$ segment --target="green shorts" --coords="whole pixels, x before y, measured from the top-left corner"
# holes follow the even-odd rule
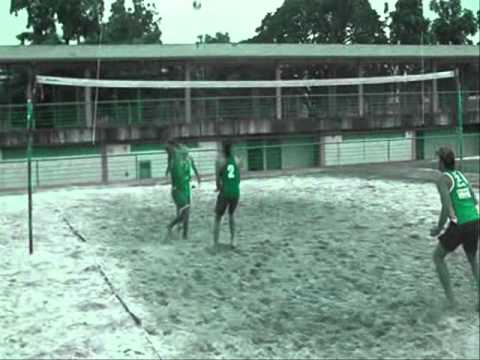
[[[181,208],[185,207],[190,204],[191,196],[190,192],[190,188],[188,187],[189,188],[177,189],[172,189],[172,197],[177,207]]]

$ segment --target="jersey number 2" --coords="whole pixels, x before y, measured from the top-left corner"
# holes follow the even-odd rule
[[[227,167],[227,175],[228,179],[234,179],[235,177],[235,167],[231,164],[230,163]]]

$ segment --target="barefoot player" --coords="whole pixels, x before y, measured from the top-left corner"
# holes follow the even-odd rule
[[[222,157],[217,161],[216,168],[216,191],[219,192],[216,204],[215,213],[214,238],[214,245],[217,246],[219,238],[221,220],[226,210],[228,209],[230,233],[230,242],[232,247],[236,244],[234,243],[235,233],[235,224],[234,213],[238,205],[240,194],[240,172],[239,159],[235,157],[232,151],[232,147],[230,143],[224,143]]]
[[[478,262],[475,255],[478,247],[479,235],[479,213],[476,207],[477,201],[471,186],[468,181],[462,173],[455,169],[455,156],[453,150],[447,147],[442,147],[436,152],[439,159],[438,168],[443,174],[437,182],[437,188],[441,197],[442,208],[438,223],[438,225],[431,230],[431,236],[438,236],[439,242],[433,254],[433,258],[438,275],[448,300],[451,306],[455,306],[456,303],[451,286],[449,274],[445,261],[446,255],[453,251],[461,244],[470,264],[476,285],[480,292],[479,274]],[[444,228],[448,219],[448,227]]]

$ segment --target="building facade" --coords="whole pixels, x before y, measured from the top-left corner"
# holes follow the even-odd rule
[[[315,88],[232,89],[102,89],[45,86],[37,87],[35,99],[35,156],[39,158],[89,156],[100,158],[100,170],[95,179],[106,183],[117,178],[140,177],[140,172],[156,178],[160,173],[151,159],[130,161],[133,155],[162,149],[167,138],[174,137],[204,149],[216,148],[220,138],[233,138],[242,146],[249,170],[258,170],[313,166],[319,166],[387,160],[407,160],[428,157],[438,136],[455,134],[458,123],[457,93],[454,80],[433,80],[428,82],[401,84],[338,86]],[[201,44],[189,45],[15,46],[0,47],[0,160],[6,161],[24,158],[26,141],[26,91],[28,83],[35,75],[132,80],[267,80],[385,76],[400,74],[415,74],[458,69],[462,88],[464,132],[475,134],[479,128],[479,46],[341,45],[281,44]],[[473,135],[465,146],[475,152],[478,142]],[[108,162],[104,158],[110,155],[119,155]]]

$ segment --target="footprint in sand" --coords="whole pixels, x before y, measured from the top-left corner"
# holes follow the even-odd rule
[[[181,324],[182,322],[182,321],[178,315],[176,314],[170,314],[169,317],[170,321],[174,323],[175,324]]]
[[[202,271],[198,269],[195,269],[192,275],[192,278],[198,283],[203,283],[204,281],[204,277]]]
[[[82,252],[78,250],[74,251],[68,255],[70,258],[77,259],[81,258]]]
[[[108,307],[104,304],[99,303],[95,302],[86,302],[77,306],[79,310],[84,311],[88,311],[92,310],[93,311],[98,310],[102,310],[107,308]]]

